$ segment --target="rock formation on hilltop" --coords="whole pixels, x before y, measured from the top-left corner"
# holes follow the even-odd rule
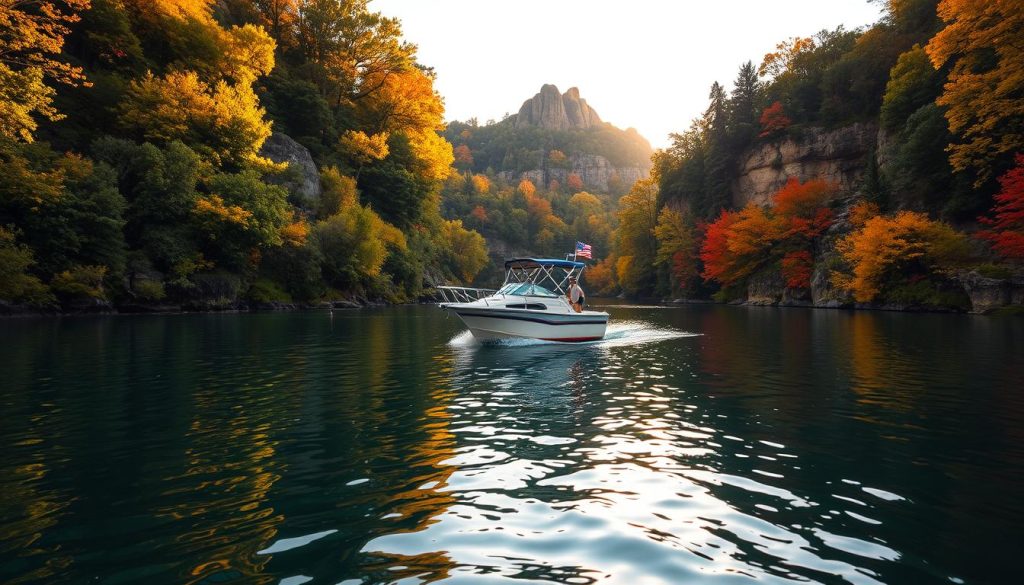
[[[602,122],[596,111],[587,104],[586,100],[580,98],[579,90],[575,87],[569,89],[565,94],[561,94],[556,86],[546,83],[535,96],[525,101],[513,121],[514,127],[523,128],[532,126],[555,130],[584,129],[602,124]]]

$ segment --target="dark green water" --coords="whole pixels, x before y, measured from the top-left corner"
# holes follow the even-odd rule
[[[432,306],[324,313],[94,317],[0,320],[0,583],[423,583],[492,583],[514,579],[564,583],[1019,583],[1024,536],[1024,319],[707,306],[678,308],[613,307],[610,339],[595,344],[479,347]]]

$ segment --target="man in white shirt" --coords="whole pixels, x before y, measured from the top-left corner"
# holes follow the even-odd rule
[[[578,285],[575,277],[570,277],[569,282],[569,286],[567,292],[569,302],[575,312],[579,313],[582,312],[585,301],[585,296],[582,288]]]

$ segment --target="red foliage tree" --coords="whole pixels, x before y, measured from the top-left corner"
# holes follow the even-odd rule
[[[729,229],[738,218],[735,213],[723,210],[718,218],[707,226],[704,239],[699,256],[704,265],[704,269],[701,275],[705,281],[717,280],[725,283],[731,264],[729,257]]]
[[[988,241],[996,252],[1005,258],[1017,261],[1024,261],[1024,155],[1018,153],[1015,158],[1015,166],[998,179],[1002,189],[994,196],[995,204],[991,211],[992,217],[978,218],[982,223],[992,227],[979,233],[978,237]]]
[[[575,173],[570,173],[567,178],[567,186],[570,191],[574,193],[577,192],[582,191],[584,187],[584,184],[579,174]]]
[[[782,275],[786,282],[786,286],[790,288],[809,288],[811,276],[813,269],[813,258],[811,252],[807,250],[798,250],[786,253],[781,260],[781,267]]]
[[[469,215],[480,224],[486,223],[488,220],[488,215],[486,211],[482,205],[476,205]]]
[[[766,137],[784,129],[791,125],[792,121],[789,117],[785,115],[782,104],[777,100],[763,111],[760,120],[762,131],[758,137]]]

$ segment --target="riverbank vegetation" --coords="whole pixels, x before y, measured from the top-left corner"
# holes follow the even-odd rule
[[[399,301],[417,298],[427,273],[438,280],[470,281],[482,267],[486,255],[485,240],[459,222],[441,218],[440,195],[454,160],[451,145],[442,138],[444,104],[433,88],[433,71],[416,61],[416,47],[402,40],[399,22],[368,10],[367,1],[305,0],[248,1],[43,0],[36,2],[4,2],[0,12],[0,301],[41,308],[168,304],[212,308],[239,303],[308,302],[352,297]],[[287,134],[313,154],[313,171],[263,150],[274,132]]]
[[[963,275],[1021,280],[1024,245],[1024,15],[1013,3],[975,0],[888,0],[885,18],[870,28],[829,30],[783,41],[762,59],[741,64],[730,89],[714,82],[705,113],[648,162],[649,144],[635,132],[600,124],[566,130],[503,122],[443,122],[444,108],[430,68],[417,60],[416,47],[401,38],[400,22],[370,11],[367,0],[180,0],[41,0],[0,5],[0,303],[45,310],[160,306],[204,308],[362,300],[397,302],[417,299],[431,283],[493,280],[494,257],[529,253],[559,257],[583,240],[596,252],[588,277],[592,292],[643,297],[744,300],[754,289],[797,302],[864,303],[964,308]],[[867,150],[837,171],[784,159],[782,151],[838,137],[845,129]],[[752,195],[738,185],[755,153],[772,176],[772,188]],[[578,169],[600,170],[585,180]]]
[[[729,94],[718,82],[711,87],[707,112],[654,157],[653,177],[621,200],[614,252],[595,272],[603,288],[637,296],[743,299],[750,287],[773,281],[783,298],[810,300],[810,288],[827,300],[964,308],[970,304],[956,280],[971,270],[992,278],[1019,274],[1024,238],[1024,137],[1024,114],[1019,97],[1024,91],[1024,14],[1012,3],[963,0],[889,0],[885,18],[868,29],[822,31],[813,36],[783,41],[756,66],[753,61],[741,65]],[[834,129],[859,124],[880,136],[859,166],[862,171],[854,184],[839,185],[834,176],[791,179],[765,201],[736,201],[736,181],[750,152],[815,139]],[[787,174],[778,158],[771,167],[783,177]]]

